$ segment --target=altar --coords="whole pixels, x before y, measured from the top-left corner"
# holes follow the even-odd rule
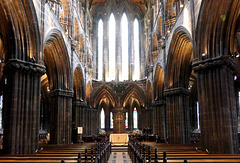
[[[128,135],[129,134],[110,134],[110,141],[112,145],[127,145],[129,140]]]

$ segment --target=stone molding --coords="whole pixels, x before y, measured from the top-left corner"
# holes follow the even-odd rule
[[[34,75],[38,75],[40,76],[46,73],[46,67],[43,65],[42,65],[35,63],[25,61],[16,59],[10,59],[6,64],[4,67],[4,73],[11,73],[17,71],[21,71],[25,73],[29,73]]]
[[[77,100],[73,102],[73,106],[76,106],[87,107],[87,102],[82,101],[78,100]]]
[[[158,101],[154,101],[154,105],[157,106],[166,105],[166,101],[164,100],[156,100]]]
[[[202,71],[203,71],[214,68],[219,67],[226,67],[231,68],[229,69],[233,71],[235,69],[236,63],[232,58],[229,57],[231,56],[219,56],[221,57],[217,57],[204,60],[196,62],[192,64],[193,69],[196,73]]]
[[[73,91],[69,90],[68,90],[54,89],[56,90],[51,90],[50,95],[50,97],[59,96],[68,97],[72,98],[73,96]]]
[[[190,94],[188,89],[187,89],[183,87],[179,87],[175,88],[170,88],[164,89],[164,96],[179,95],[189,95]]]

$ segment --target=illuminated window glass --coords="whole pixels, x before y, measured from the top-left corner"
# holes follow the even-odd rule
[[[105,127],[105,116],[104,109],[102,108],[100,117],[101,116],[100,118],[101,120],[101,128],[104,129]]]
[[[239,109],[240,107],[240,91],[239,93]]]
[[[200,116],[199,111],[199,102],[197,102],[197,129],[200,129],[200,117],[199,114]]]
[[[128,127],[128,112],[126,112],[126,118],[125,123],[127,129]]]
[[[112,130],[113,126],[113,115],[111,111],[110,113],[110,127]]]
[[[115,19],[113,13],[112,13],[109,20],[109,78],[108,76],[107,81],[115,80],[115,45],[116,47],[115,40]]]
[[[103,72],[103,22],[100,18],[98,25],[98,80],[102,80]]]
[[[135,19],[134,22],[134,59],[135,57],[134,64],[134,71],[133,80],[138,80],[140,77],[140,70],[139,55],[139,24],[137,19]]]
[[[122,43],[122,77],[120,77],[120,81],[127,80],[128,80],[128,20],[126,14],[124,13],[122,17],[121,23],[121,27]]]
[[[134,129],[137,129],[138,127],[138,116],[137,112],[136,107],[134,107],[133,116],[133,121]]]

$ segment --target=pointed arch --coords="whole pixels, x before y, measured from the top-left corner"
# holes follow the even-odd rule
[[[55,29],[51,29],[47,35],[45,39],[44,46],[44,62],[46,66],[47,74],[49,81],[50,90],[51,89],[69,89],[70,87],[70,77],[69,75],[71,74],[69,66],[69,57],[68,53],[62,34],[59,30]]]
[[[182,27],[178,27],[174,32],[170,46],[168,58],[167,71],[166,76],[167,74],[166,81],[166,86],[169,87],[181,87],[188,88],[190,75],[191,73],[191,63],[193,59],[193,51],[191,35],[189,33],[186,28]]]
[[[83,74],[80,67],[77,67],[74,72],[73,77],[73,84],[74,96],[76,100],[83,101],[84,99],[84,83]]]
[[[154,100],[162,100],[163,98],[164,82],[164,72],[162,68],[159,64],[157,64],[155,73],[154,78],[154,86],[152,87],[156,88],[154,90]]]
[[[139,109],[141,105],[142,106],[144,107],[145,105],[144,98],[145,100],[144,92],[139,86],[135,85],[132,85],[126,89],[126,92],[125,90],[122,97],[125,99],[122,99],[123,103],[123,107],[125,107],[127,104],[128,103],[132,100],[130,99],[137,99],[140,106],[139,105]]]
[[[98,88],[97,88],[96,92],[93,93],[94,103],[94,107],[96,107],[100,102],[100,101],[103,97],[107,97],[111,103],[114,108],[116,105],[116,96],[113,91],[110,87],[106,85],[103,85],[101,86]]]
[[[151,108],[152,106],[152,99],[153,95],[152,91],[153,93],[152,84],[149,80],[147,83],[147,91],[146,89],[147,95],[147,100],[146,104],[148,108]]]

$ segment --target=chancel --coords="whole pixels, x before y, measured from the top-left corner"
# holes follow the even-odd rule
[[[240,132],[240,0],[234,0],[10,0],[0,0],[0,162],[36,161],[49,162],[112,162],[116,161],[129,162],[160,162],[164,159],[174,162],[192,161],[199,162],[240,162],[239,148]]]

